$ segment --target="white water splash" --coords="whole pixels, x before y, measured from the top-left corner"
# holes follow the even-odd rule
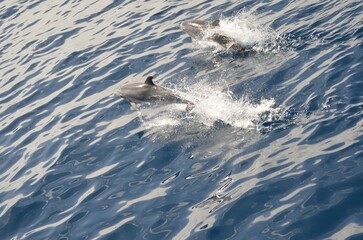
[[[212,41],[208,40],[208,37],[213,35],[216,31],[231,38],[236,41],[239,45],[247,49],[252,49],[256,51],[263,52],[273,52],[279,50],[280,36],[270,28],[262,25],[258,21],[257,17],[251,13],[247,12],[241,12],[235,16],[229,17],[220,17],[220,27],[216,30],[205,30],[205,40],[197,41],[197,44],[203,48],[212,48],[218,51],[225,50],[222,46]]]
[[[186,113],[186,104],[172,104],[163,106],[156,109],[143,109],[144,128],[148,129],[157,127],[159,132],[162,128],[164,133],[168,128],[185,127],[192,131],[204,128],[208,129],[214,126],[216,122],[221,122],[236,129],[258,129],[259,124],[263,121],[267,120],[265,116],[271,116],[279,112],[279,107],[274,107],[275,103],[274,99],[263,99],[258,103],[252,103],[247,97],[236,98],[231,91],[225,91],[215,86],[211,86],[205,83],[198,83],[188,88],[186,92],[178,92],[182,97],[195,103],[194,109],[190,113]]]
[[[269,28],[259,24],[257,18],[253,15],[249,13],[245,12],[241,12],[235,16],[227,18],[220,18],[220,29],[224,32],[229,36],[237,41],[241,45],[247,48],[260,47],[264,46],[268,42],[272,42],[277,40],[278,35]]]
[[[197,120],[207,126],[212,126],[217,121],[221,121],[235,128],[250,129],[256,128],[257,124],[261,121],[261,115],[267,112],[273,112],[277,111],[273,107],[275,103],[274,99],[262,100],[257,104],[251,103],[245,96],[238,99],[234,96],[232,92],[214,88],[208,85],[196,84],[188,93],[190,100],[196,103],[195,109],[193,111]]]

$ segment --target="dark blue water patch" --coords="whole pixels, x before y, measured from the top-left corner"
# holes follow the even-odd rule
[[[121,227],[109,234],[104,237],[103,239],[117,240],[120,239],[137,239],[139,235],[140,232],[144,232],[142,226],[138,225],[139,224],[126,223]]]
[[[55,164],[58,165],[62,165],[66,164],[71,161],[72,161],[72,158],[68,157],[69,153],[70,154],[74,155],[75,151],[78,149],[78,145],[71,145],[73,146],[68,146],[63,149],[58,159]]]
[[[3,28],[3,32],[12,31],[10,30],[14,28],[18,25],[14,23],[13,23],[11,24],[10,24],[6,27]],[[11,33],[7,36],[11,37],[14,35]]]
[[[16,92],[17,89],[21,89],[22,85],[23,87],[23,82],[19,82],[15,84],[8,90],[0,94],[0,97],[3,98],[5,98],[0,101],[0,104],[8,103],[13,97],[12,93],[15,92]],[[18,76],[14,76],[10,78],[3,86],[6,86],[14,81]],[[3,114],[4,115],[6,115],[5,111]]]
[[[164,218],[157,221],[156,222],[156,223],[150,227],[150,229],[149,234],[144,237],[147,237],[149,239],[167,239],[169,235],[173,232],[172,231],[167,229],[163,230],[163,226],[166,225],[167,221],[168,220]]]
[[[75,223],[79,221],[83,218],[87,216],[88,212],[89,211],[85,211],[78,213],[69,220],[68,219],[67,224],[71,224]]]
[[[83,200],[83,204],[85,204],[89,202],[99,196],[104,192],[108,190],[109,188],[109,186],[103,186],[100,188],[99,189],[88,196]]]
[[[298,62],[292,61],[288,62],[288,63],[281,67],[279,71],[275,72],[271,72],[269,73],[270,77],[265,76],[268,80],[264,83],[263,84],[263,88],[259,91],[262,92],[268,92],[267,89],[275,88],[279,88],[280,85],[284,85],[284,82],[292,78],[293,77],[297,67]],[[257,79],[252,79],[254,80],[250,80],[253,82],[257,81]],[[250,88],[256,89],[254,85]],[[263,95],[260,93],[256,95]],[[241,84],[246,84],[245,82]]]
[[[54,73],[59,72],[67,68],[73,67],[80,64],[81,63],[86,62],[84,61],[88,59],[82,58],[81,57],[83,53],[84,55],[84,52],[80,51],[75,51],[71,53],[67,56],[67,57],[59,61],[59,63],[54,66],[50,73]],[[90,51],[88,50],[90,49],[86,49],[86,52]]]
[[[84,119],[89,117],[90,116],[95,114],[95,110],[99,110],[99,112],[95,115],[93,119],[98,121],[97,122],[97,123],[102,120],[115,120],[117,119],[124,114],[123,108],[128,108],[125,106],[128,106],[126,102],[127,101],[123,101],[124,105],[119,102],[118,101],[118,97],[112,96],[101,99],[100,100],[100,101],[93,104],[93,105],[86,107],[88,108],[83,108],[81,112],[90,112],[87,114],[85,114],[80,117],[80,119]],[[110,134],[113,135],[114,132],[119,130],[117,129],[119,128],[112,130]],[[116,102],[111,106],[106,108],[105,106],[111,104],[109,103]],[[120,111],[114,111],[114,109],[118,109]],[[90,123],[91,126],[95,123]],[[105,102],[100,102],[103,101]]]
[[[361,80],[363,77],[363,70],[361,71],[358,70],[350,76],[350,82],[349,86],[346,87],[349,91],[352,103],[355,102],[361,102],[358,100],[353,100],[356,99],[361,99],[362,97],[362,91],[363,83]]]
[[[91,124],[86,128],[77,128],[82,130],[70,136],[70,140],[72,143],[67,146],[62,152],[57,162],[57,164],[63,165],[70,162],[74,162],[77,158],[77,162],[86,164],[87,163],[102,162],[102,159],[107,158],[107,156],[114,156],[110,160],[117,157],[119,152],[123,152],[122,156],[126,156],[134,151],[137,145],[142,143],[137,143],[139,139],[127,139],[126,141],[121,137],[115,137],[119,140],[114,143],[115,144],[105,146],[101,143],[109,139],[107,135],[100,139],[101,141],[94,146],[90,146],[89,143],[90,141],[95,139],[95,135],[97,132],[86,135],[83,135],[83,131],[88,131],[89,129],[93,129],[93,125]],[[119,133],[124,132],[125,127],[121,127],[118,132]],[[70,132],[77,132],[71,129],[69,133],[65,132],[64,135],[69,135]],[[130,122],[130,124],[139,124],[136,122]],[[74,140],[81,137],[82,135],[82,138],[78,140]]]
[[[261,178],[265,178],[269,175],[273,174],[273,173],[281,171],[286,168],[293,165],[292,161],[291,163],[290,161],[289,163],[281,164],[280,165],[275,167],[271,167],[266,170],[259,172],[256,177]],[[269,163],[264,163],[266,164],[262,164],[261,168],[263,168],[271,164]],[[259,184],[263,185],[264,183],[265,185],[265,181],[261,181]],[[268,180],[266,180],[266,182],[270,182],[272,180],[270,179]],[[280,161],[282,160],[277,160]],[[284,158],[283,160],[285,160]]]
[[[90,125],[97,124],[98,122],[105,121],[111,121],[116,120],[121,116],[125,114],[125,111],[114,111],[113,107],[119,104],[117,103],[115,103],[115,104],[108,108],[101,109],[103,108],[101,106],[97,107],[100,109],[93,119],[94,119],[95,123],[90,123]],[[107,133],[104,137],[107,138],[109,134],[113,135],[113,132],[118,130],[118,128],[115,129],[109,133]],[[111,101],[117,101],[118,99],[112,97]],[[125,107],[127,108],[128,104],[127,102]]]
[[[320,110],[324,106],[322,106],[324,102],[321,96],[319,95],[314,97],[306,103],[304,113],[305,116],[308,117]]]
[[[343,45],[349,42],[352,38],[354,34],[354,29],[353,29],[348,32],[347,32],[342,29],[337,29],[330,31],[326,32],[323,34],[321,34],[321,36],[324,40],[332,44],[341,45]]]
[[[136,19],[137,22],[137,19],[144,17],[148,15],[147,13],[139,12],[133,12],[129,11],[131,12],[126,12],[122,15],[119,15],[126,18],[128,20],[124,22],[116,22],[112,25],[114,26],[118,29],[122,29],[123,27],[130,26],[130,24],[134,23],[136,22],[132,20],[135,19]],[[149,29],[153,27],[150,26],[144,29]],[[137,31],[139,31],[138,29]]]
[[[225,2],[227,3],[222,3],[218,5],[214,6],[211,6],[206,13],[206,15],[209,15],[213,16],[208,19],[202,19],[204,20],[208,20],[210,21],[218,19],[222,16],[220,15],[222,14],[227,16],[232,14],[224,13],[226,12],[221,13],[220,11],[220,9],[227,9],[232,6],[230,2]]]
[[[351,236],[346,239],[348,240],[358,240],[363,239],[363,233],[359,233],[361,234],[354,234]]]
[[[248,0],[246,1],[234,3],[231,5],[231,9],[225,8],[221,8],[220,10],[224,16],[234,16],[246,10],[246,11],[250,11],[248,10],[251,9],[255,6],[257,2],[256,1]],[[217,14],[220,11],[216,11]]]
[[[17,118],[12,121],[5,127],[0,130],[0,134],[4,136],[7,135],[12,132],[16,132],[20,130],[19,129],[19,126],[21,126],[21,123],[27,121],[25,120],[33,119],[30,117],[36,114],[33,112],[29,112]],[[24,135],[20,134],[22,135],[16,135],[12,136],[12,141],[15,141],[22,137]],[[25,130],[27,133],[27,125],[25,125],[25,127],[20,128],[21,129]],[[34,118],[33,121],[34,125],[35,124],[34,122]]]
[[[119,82],[126,78],[133,70],[133,64],[131,63],[127,63],[129,64],[122,64],[122,65],[115,68],[111,73],[106,75],[104,79],[109,82],[113,80],[115,80],[118,82]]]
[[[361,185],[363,181],[362,177],[358,176],[347,181],[340,182],[328,187],[318,187],[315,192],[304,205],[307,209],[310,206],[319,206],[319,208],[315,208],[315,212],[310,212],[305,216],[303,212],[302,218],[291,224],[283,230],[279,232],[284,235],[290,232],[293,233],[290,239],[320,239],[327,236],[325,235],[337,228],[343,220],[351,216],[362,216],[362,211],[361,211],[363,203],[359,200],[363,193],[363,189]],[[293,229],[299,229],[299,232],[294,233]],[[319,228],[315,228],[316,225],[319,225]],[[349,205],[349,208],[345,207]]]
[[[146,69],[151,69],[156,72],[162,71],[160,70],[167,71],[167,70],[165,67],[166,64],[158,66],[155,69],[154,64],[160,61],[167,56],[171,52],[166,52],[162,54],[150,54],[140,58],[134,61],[131,61],[131,68],[133,72],[142,71],[143,71]]]
[[[34,3],[33,3],[26,8],[28,9],[32,9],[36,7],[41,3],[44,1],[40,0],[36,2],[35,0]]]
[[[68,122],[69,121],[77,117],[78,117],[78,116],[82,111],[82,109],[87,105],[83,105],[72,109],[63,115],[61,122],[62,123]]]
[[[25,71],[29,72],[33,70],[35,69],[33,68],[35,68],[39,65],[40,61],[37,62],[33,63],[28,67],[29,68]]]
[[[3,134],[14,132],[19,133],[11,137],[12,141],[15,141],[24,136],[22,135],[26,133],[31,129],[34,129],[38,122],[36,119],[38,117],[43,117],[48,116],[51,112],[50,110],[40,111],[35,110],[37,111],[33,111],[25,114],[13,121],[0,131],[0,135],[2,131]],[[45,126],[45,129],[34,132],[31,134],[20,143],[19,143],[18,147],[21,148],[25,146],[39,136],[44,130],[49,129],[53,126],[52,124],[59,121],[59,119],[58,118],[54,118],[49,124]],[[25,124],[23,123],[26,122]]]
[[[277,12],[282,11],[285,7],[289,5],[290,1],[286,0],[282,0],[275,3],[272,3],[272,2],[268,5],[262,6],[257,8],[256,11],[259,15],[264,15],[269,14],[270,11],[271,13],[273,8],[273,12]],[[275,23],[275,22],[276,21],[272,22]],[[267,4],[267,1],[266,2]],[[286,20],[286,17],[285,18]]]
[[[160,174],[158,173],[164,174],[164,172],[166,168],[170,163],[176,159],[183,153],[179,143],[178,142],[174,142],[171,144],[169,144],[161,148],[151,154],[146,161],[136,172],[136,174],[140,174],[145,171],[149,169],[154,169],[157,171],[153,173],[156,174]]]
[[[67,16],[68,18],[68,16],[71,12],[71,11],[72,10],[66,11],[61,15],[66,18]]]
[[[304,140],[301,144],[313,144],[332,137],[339,133],[344,132],[347,128],[355,126],[356,124],[359,120],[360,116],[356,116],[355,118],[348,118],[348,115],[344,116],[338,116],[333,119],[328,120],[320,122],[318,122],[320,123],[315,125],[315,129],[308,138]],[[361,110],[358,107],[357,111]]]
[[[67,3],[68,5],[71,0],[66,0],[64,1],[62,2],[64,3],[61,3],[60,7],[63,7],[67,5]]]
[[[193,16],[194,15],[201,12],[202,10],[210,7],[211,6],[210,1],[207,0],[205,1],[195,5],[191,8],[187,9],[189,15]]]
[[[351,63],[355,62],[356,58],[355,57],[356,54],[352,53],[350,54],[344,53],[344,57],[342,57],[343,53],[336,56],[339,60],[334,61],[331,66],[335,69],[339,69],[343,68],[346,69],[346,65],[347,66],[351,65]]]
[[[0,19],[3,20],[4,20],[10,17],[16,13],[17,13],[19,9],[18,6],[13,6],[8,8],[5,10],[6,11],[0,14]]]
[[[65,177],[70,175],[72,173],[69,171],[65,172],[63,172],[51,173],[46,175],[43,180],[44,185],[41,187],[43,188],[47,185],[51,184],[56,181],[58,181],[65,178]]]
[[[237,225],[232,224],[228,224],[231,222],[235,223],[239,223],[238,226],[248,225],[247,221],[249,220],[250,216],[252,216],[271,207],[267,204],[277,197],[283,195],[289,190],[291,186],[297,185],[305,179],[304,177],[300,178],[290,178],[274,181],[269,181],[269,183],[249,191],[245,194],[238,200],[233,202],[231,207],[227,210],[214,226],[206,231],[207,237],[209,239],[225,239],[233,237],[238,231]],[[256,237],[256,233],[246,233],[245,238]]]
[[[32,142],[37,138],[38,138],[40,134],[39,130],[38,132],[34,132],[28,135],[24,140],[19,143],[17,147],[20,148],[22,148],[28,145]],[[29,125],[20,129],[17,129],[17,132],[19,133],[23,133],[27,132],[25,130],[32,127],[31,126],[29,123]],[[39,117],[43,117],[44,115],[48,115],[47,112],[46,114],[38,115]]]
[[[354,37],[358,40],[358,39],[362,39],[363,37],[363,27],[358,27],[353,34]],[[359,45],[362,49],[362,44],[360,44]]]
[[[326,3],[313,3],[304,8],[304,11],[300,11],[297,15],[293,16],[296,17],[298,19],[302,20],[306,20],[306,18],[311,18],[315,15],[314,14],[320,13],[323,8],[327,8],[328,7]]]
[[[26,205],[18,206],[14,206],[11,210],[7,215],[0,223],[0,235],[5,239],[9,239],[15,237],[18,232],[25,226],[28,226],[34,224],[34,219],[39,218],[43,211],[42,209],[46,206],[46,202],[42,201],[37,201]]]
[[[113,2],[102,9],[100,11],[89,15],[88,17],[76,20],[75,22],[76,24],[80,24],[86,22],[88,22],[101,15],[106,13],[114,8],[118,7],[120,5],[125,2],[122,0],[114,0]]]
[[[81,191],[82,188],[83,190],[86,185],[86,182],[80,182],[76,184],[74,184],[73,182],[72,187],[68,188],[65,192],[60,195],[59,196],[60,199],[63,200],[67,199],[71,197]],[[77,186],[74,186],[75,185]]]
[[[67,39],[79,33],[79,31],[83,28],[76,28],[71,30],[53,35],[49,37],[44,41],[38,43],[34,50],[34,54],[41,54],[47,52],[51,51],[49,50],[54,50],[54,48],[56,48],[64,44]]]
[[[234,170],[237,172],[242,172],[248,169],[249,169],[249,167],[253,165],[256,160],[260,157],[260,154],[257,154],[253,156],[244,160],[240,163],[238,164],[238,168]]]
[[[10,99],[15,97],[22,91],[24,91],[24,86],[25,86],[27,82],[31,81],[31,79],[38,75],[42,72],[45,67],[46,66],[43,66],[33,73],[28,75],[27,77],[21,80],[7,91],[3,91],[5,92],[1,95],[5,95],[10,96],[6,99],[2,101],[5,102],[11,102]],[[15,105],[13,105],[11,110],[22,108],[20,107],[24,105],[24,103],[21,104],[19,103]],[[13,82],[17,78],[20,76],[15,76],[11,78],[7,84]],[[32,96],[29,96],[28,98],[24,100],[26,104],[27,103],[29,103],[27,101],[33,100]],[[25,97],[34,93],[33,91],[29,91],[25,96]],[[36,65],[33,65],[33,67],[36,67]]]
[[[5,54],[3,53],[7,51],[5,50],[7,50],[14,45],[11,43],[5,45],[0,49],[0,53],[3,54]],[[6,74],[7,73],[3,74],[6,75]]]
[[[174,5],[172,6],[166,6],[158,12],[148,18],[147,22],[154,22],[155,20],[164,19],[166,17],[163,15],[169,14],[169,12],[177,6]],[[165,20],[161,20],[163,21]]]
[[[121,36],[117,37],[111,38],[107,40],[97,48],[96,52],[95,50],[95,55],[99,55],[103,53],[104,52],[108,51],[112,49],[118,49],[120,45],[121,46],[129,40],[124,37],[125,36]],[[123,56],[121,59],[124,58]]]
[[[151,239],[160,239],[161,236],[163,240],[164,239],[168,239],[175,235],[176,231],[182,228],[187,222],[182,219],[186,216],[182,215],[179,215],[180,210],[186,209],[190,206],[188,200],[183,201],[182,203],[176,204],[171,204],[167,202],[171,200],[167,198],[160,198],[152,201],[152,208],[148,209],[143,207],[143,205],[134,206],[139,209],[143,216],[142,220],[138,221],[134,221],[137,225],[144,226],[140,232],[138,233],[136,238]],[[168,212],[163,212],[168,210]]]
[[[7,171],[11,168],[14,167],[14,162],[12,161],[16,161],[20,159],[24,155],[25,149],[17,149],[16,153],[14,150],[14,148],[7,148],[7,151],[2,152],[2,153],[0,156],[0,165],[1,169],[7,174],[2,174],[4,175],[0,177],[0,181],[2,181],[2,182],[9,177],[10,173],[9,172],[5,172]],[[8,191],[4,191],[6,195],[6,193]],[[5,196],[4,199],[6,199]]]
[[[267,158],[272,158],[277,155],[287,150],[289,148],[281,148],[281,149],[267,156]]]
[[[12,71],[6,69],[10,67],[10,66],[14,66],[13,65],[10,59],[8,59],[3,61],[0,63],[2,65],[0,69],[2,70],[6,70],[6,71],[3,75],[4,77]]]
[[[29,174],[33,168],[43,161],[48,161],[45,165],[44,163],[44,168],[50,167],[52,166],[49,165],[54,163],[51,161],[53,156],[55,152],[57,152],[64,142],[65,141],[58,141],[56,144],[52,145],[44,146],[34,151],[33,153],[26,156],[28,158],[26,166],[25,166],[19,170],[16,175],[12,177],[11,181],[15,181]]]

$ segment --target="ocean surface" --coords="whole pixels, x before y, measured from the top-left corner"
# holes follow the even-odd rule
[[[347,0],[198,1],[154,0],[26,1],[2,0],[0,7],[0,239],[144,239],[148,240],[173,239],[363,239],[363,1]],[[183,104],[140,104],[141,111],[135,111],[128,101],[114,94],[125,84],[142,83],[147,76],[153,76],[156,84],[169,88],[196,104],[192,112],[186,112]],[[248,54],[237,54],[205,42],[194,41],[179,27],[181,23],[194,19],[209,21],[220,20],[221,29],[242,44],[254,48]]]

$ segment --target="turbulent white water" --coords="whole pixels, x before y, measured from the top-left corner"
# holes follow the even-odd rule
[[[267,47],[268,44],[276,45],[278,44],[279,35],[271,29],[259,23],[257,18],[253,14],[249,12],[241,12],[235,16],[226,18],[222,17],[220,20],[220,27],[222,31],[235,40],[242,46],[248,48],[252,48],[257,51],[265,51],[272,50]]]
[[[280,107],[275,106],[275,99],[261,99],[258,103],[254,103],[244,96],[236,98],[232,92],[228,90],[223,90],[223,87],[211,86],[204,83],[197,83],[188,87],[186,92],[177,92],[182,96],[195,104],[194,108],[190,113],[186,113],[186,104],[171,104],[153,108],[148,104],[143,107],[141,112],[145,127],[149,129],[155,127],[162,128],[164,127],[190,125],[194,128],[196,123],[199,129],[202,126],[207,129],[213,127],[216,122],[221,122],[228,125],[233,128],[240,129],[257,129],[259,125],[263,121],[269,120],[273,116],[279,113]]]
[[[199,129],[202,126],[207,129],[213,126],[217,122],[222,122],[234,128],[241,129],[258,129],[261,122],[266,121],[280,113],[281,107],[275,105],[275,101],[273,98],[267,99],[253,99],[254,96],[245,94],[238,98],[228,89],[228,85],[226,79],[220,79],[218,85],[211,85],[209,80],[201,82],[193,83],[180,79],[180,81],[175,80],[172,87],[177,93],[195,104],[195,107],[191,113],[185,113],[185,104],[173,104],[156,108],[150,109],[151,105],[145,105],[142,110],[142,119],[145,129],[158,128],[164,128],[162,132],[171,127],[191,125],[194,127],[196,123]],[[240,44],[246,47],[253,48],[257,51],[268,51],[267,44],[278,45],[278,34],[260,24],[254,15],[248,12],[242,12],[229,18],[225,17],[220,17],[220,31],[236,40]],[[210,48],[220,51],[222,46],[210,41],[198,41],[197,44],[203,47]],[[206,34],[211,34],[207,30]]]
[[[218,33],[220,33],[229,37],[233,39],[237,43],[241,46],[248,49],[252,49],[259,52],[267,52],[276,51],[280,48],[279,44],[281,40],[281,38],[278,33],[275,32],[270,28],[260,23],[257,18],[253,13],[244,11],[236,15],[229,17],[220,16],[219,23],[220,27],[217,29]],[[217,51],[221,51],[226,50],[216,43],[212,41],[208,40],[208,36],[211,36],[217,30],[210,30],[206,30],[204,39],[200,41],[196,41],[197,45],[201,46],[203,48],[212,48]]]

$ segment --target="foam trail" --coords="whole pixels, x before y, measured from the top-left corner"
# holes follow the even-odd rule
[[[235,40],[238,44],[247,49],[252,49],[259,52],[275,52],[282,48],[281,43],[282,45],[281,37],[275,32],[273,30],[258,23],[258,19],[252,14],[247,12],[243,12],[231,17],[220,17],[220,27],[218,31],[219,32]],[[203,48],[212,48],[218,51],[225,50],[222,46],[212,41],[207,38],[214,34],[215,30],[205,30],[204,34],[205,34],[204,40],[200,41],[197,41],[197,44]]]
[[[258,103],[253,103],[246,97],[236,98],[232,92],[222,90],[204,83],[199,83],[192,86],[185,92],[178,92],[182,97],[195,103],[195,106],[191,113],[186,113],[185,108],[185,104],[171,104],[160,107],[164,110],[149,109],[145,109],[144,113],[145,127],[147,129],[158,127],[159,132],[163,127],[165,131],[167,128],[184,127],[189,127],[189,130],[194,130],[191,128],[208,129],[213,127],[216,122],[221,122],[237,129],[257,129],[261,122],[266,120],[266,116],[271,117],[279,112],[279,108],[274,107],[275,103],[274,99],[263,99]]]
[[[222,17],[220,20],[220,24],[221,30],[229,36],[237,41],[241,45],[247,48],[259,47],[263,47],[266,43],[276,41],[279,36],[270,29],[259,24],[255,16],[246,12],[241,12],[235,16],[227,18]]]
[[[263,100],[258,104],[251,103],[245,96],[238,99],[229,91],[224,91],[208,86],[198,84],[192,88],[188,94],[192,94],[191,96],[196,104],[194,112],[196,118],[205,125],[212,126],[217,121],[221,121],[235,128],[239,128],[248,129],[255,128],[261,119],[261,115],[267,112],[275,112],[278,110],[273,108],[275,103],[274,99]]]

